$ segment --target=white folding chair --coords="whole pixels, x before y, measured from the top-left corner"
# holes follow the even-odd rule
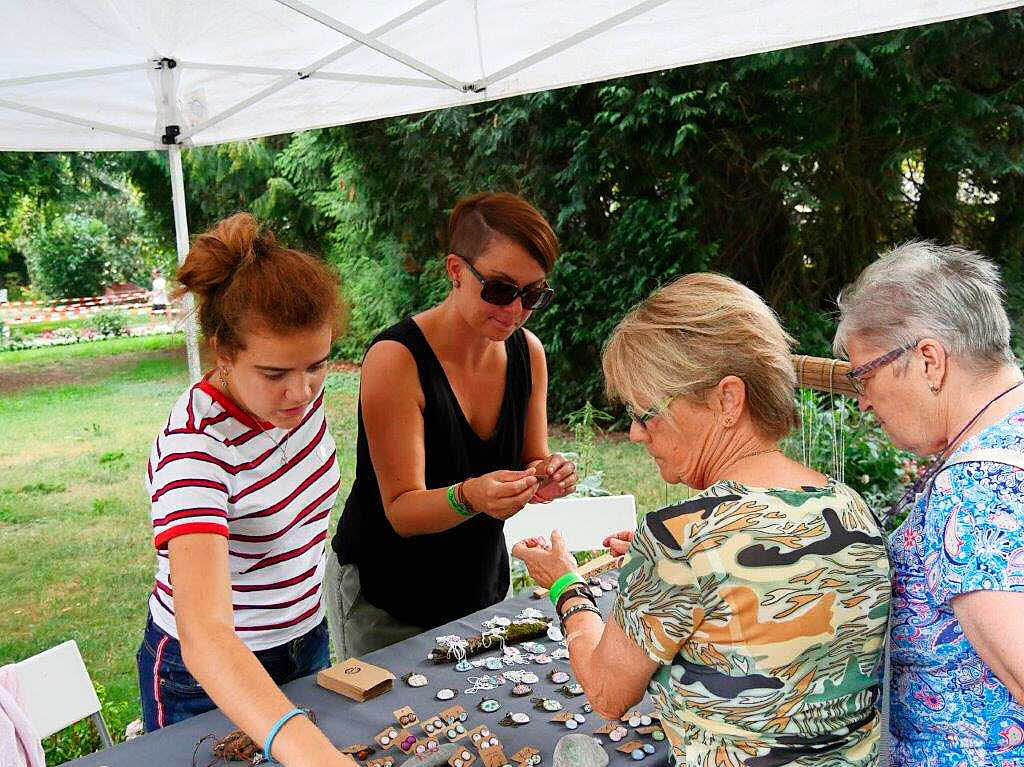
[[[26,713],[40,737],[45,738],[88,716],[96,727],[104,747],[111,747],[113,743],[100,710],[101,706],[76,642],[69,640],[15,664],[14,669],[19,681]]]
[[[611,533],[623,530],[633,530],[636,526],[636,514],[635,499],[633,495],[615,495],[603,497],[558,499],[547,504],[530,504],[503,523],[507,547],[511,549],[515,543],[527,537],[548,536],[554,528],[560,530],[570,551],[581,551],[602,549],[604,539]]]

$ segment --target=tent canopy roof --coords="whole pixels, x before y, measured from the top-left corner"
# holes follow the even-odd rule
[[[141,150],[166,147],[166,125],[179,126],[176,141],[184,146],[210,144],[431,110],[614,77],[995,11],[1020,5],[1020,0],[834,0],[469,0],[377,0],[357,3],[338,0],[32,0],[1,0],[6,7],[0,47],[0,150]]]

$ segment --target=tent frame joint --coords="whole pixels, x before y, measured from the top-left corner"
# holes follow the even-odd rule
[[[177,62],[175,59],[167,57],[162,57],[154,61],[157,69],[173,69],[177,67]]]
[[[161,143],[164,145],[174,145],[178,144],[177,139],[181,132],[181,129],[179,125],[166,125],[164,131],[164,133],[161,137]]]
[[[462,91],[466,93],[481,93],[487,90],[487,84],[480,81],[467,83],[462,85]]]

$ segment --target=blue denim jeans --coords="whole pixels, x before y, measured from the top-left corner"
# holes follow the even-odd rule
[[[149,615],[142,643],[137,653],[137,663],[144,725],[147,733],[216,708],[214,703],[184,665],[179,642],[160,629]],[[329,649],[326,619],[308,633],[281,645],[254,653],[274,681],[279,685],[314,673],[329,666]]]

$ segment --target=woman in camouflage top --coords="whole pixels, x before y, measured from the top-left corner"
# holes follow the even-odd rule
[[[686,767],[875,766],[880,723],[875,709],[890,593],[888,562],[881,531],[870,511],[855,491],[782,455],[777,443],[798,424],[789,338],[769,308],[747,288],[722,276],[694,273],[656,292],[622,321],[608,342],[603,361],[609,395],[626,403],[633,417],[630,439],[646,448],[666,482],[680,482],[701,492],[688,501],[646,514],[637,530],[613,534],[606,543],[616,552],[629,552],[620,573],[620,593],[607,626],[576,596],[561,600],[572,665],[597,712],[616,719],[650,689],[677,765]],[[525,541],[513,549],[541,585],[548,586],[576,566],[556,530],[549,541]]]

